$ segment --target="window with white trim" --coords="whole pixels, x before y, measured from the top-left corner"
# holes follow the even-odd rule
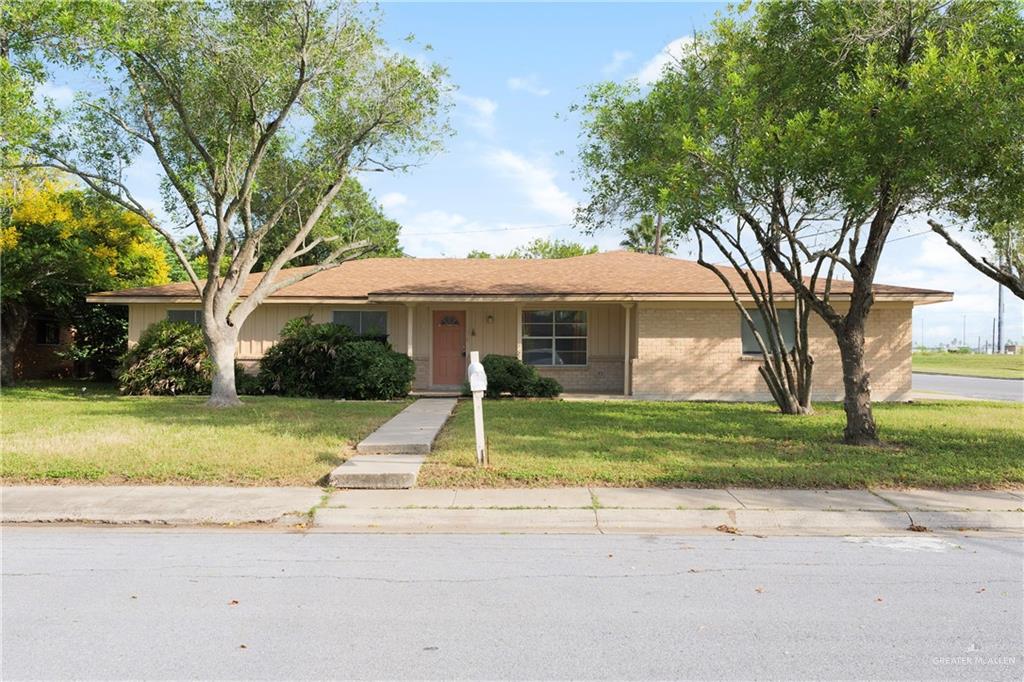
[[[587,312],[580,310],[524,310],[522,314],[522,358],[525,363],[536,366],[585,366],[587,362]]]
[[[169,309],[167,312],[167,320],[173,322],[186,322],[197,325],[201,325],[203,317],[202,310],[194,309]]]
[[[347,327],[359,336],[384,336],[388,334],[387,312],[382,310],[335,310],[332,319],[333,323]]]
[[[779,309],[777,312],[784,345],[787,352],[793,349],[795,342],[795,312],[791,309]],[[754,335],[746,321],[740,316],[742,351],[744,355],[761,355],[762,351]],[[751,317],[763,341],[770,346],[771,342],[766,322],[760,310],[752,309],[747,311]]]

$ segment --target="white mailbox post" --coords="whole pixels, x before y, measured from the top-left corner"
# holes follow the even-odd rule
[[[475,437],[476,454],[478,465],[486,465],[488,462],[483,421],[482,396],[487,387],[487,377],[483,366],[479,359],[479,351],[470,351],[470,363],[467,371],[470,388],[473,398]]]

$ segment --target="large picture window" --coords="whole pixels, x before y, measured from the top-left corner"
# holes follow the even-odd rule
[[[167,319],[172,322],[186,322],[197,325],[201,325],[203,317],[202,311],[195,309],[171,309],[167,311]]]
[[[795,342],[795,314],[793,309],[778,309],[777,313],[779,317],[780,328],[786,352],[793,350]],[[742,346],[743,355],[761,355],[762,351],[754,335],[741,315],[740,319]],[[758,331],[766,344],[771,343],[768,333],[768,327],[760,310],[755,309],[747,311],[753,320]]]
[[[522,343],[523,361],[527,364],[538,366],[583,366],[587,364],[587,311],[571,310],[533,310],[522,312]]]
[[[387,336],[387,311],[378,311],[339,310],[333,312],[333,323],[348,327],[358,336]]]

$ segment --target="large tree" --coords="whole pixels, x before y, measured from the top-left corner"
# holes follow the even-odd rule
[[[687,122],[709,105],[698,83],[667,76],[645,94],[634,84],[604,84],[591,89],[587,102],[579,107],[585,117],[580,158],[590,200],[577,211],[577,221],[589,231],[610,227],[620,220],[645,217],[648,206],[671,216],[661,239],[671,241],[683,235],[697,238],[699,263],[715,274],[726,288],[741,318],[760,349],[763,360],[758,370],[777,405],[786,414],[810,414],[813,359],[809,350],[807,329],[810,309],[799,300],[793,302],[792,318],[780,311],[777,276],[756,271],[755,264],[762,261],[764,270],[771,270],[760,246],[745,233],[742,221],[732,225],[720,208],[696,198],[704,186],[698,181],[693,189],[680,189],[680,167],[686,159]],[[719,254],[729,264],[720,266],[707,251]],[[647,231],[656,233],[655,221],[649,220]]]
[[[874,280],[886,241],[899,224],[913,225],[969,207],[1021,202],[1003,178],[1024,133],[1024,21],[1017,1],[793,2],[763,3],[719,20],[709,34],[698,39],[689,55],[669,66],[650,97],[664,99],[675,153],[664,188],[680,225],[720,227],[738,218],[768,265],[780,274],[798,297],[827,323],[837,340],[842,362],[846,416],[845,441],[854,444],[878,444],[864,353],[866,323],[874,301]],[[837,272],[849,279],[849,295],[832,294]]]
[[[85,296],[92,291],[161,284],[168,281],[168,263],[154,233],[140,217],[93,193],[74,189],[49,174],[32,172],[1,188],[0,200],[8,212],[0,231],[0,318],[2,325],[0,356],[0,382],[7,384],[13,380],[14,354],[32,313],[54,314],[92,331],[95,319],[86,311]],[[118,344],[118,339],[92,338],[91,345]]]
[[[310,236],[344,187],[357,173],[393,171],[437,148],[444,127],[438,118],[445,108],[443,70],[425,66],[384,44],[371,17],[357,5],[339,2],[226,0],[205,2],[125,0],[103,4],[110,11],[66,34],[68,65],[85,68],[101,88],[79,93],[77,106],[44,134],[23,146],[32,163],[49,166],[77,176],[94,190],[140,216],[167,241],[202,300],[203,332],[214,368],[210,407],[240,405],[234,385],[234,356],[239,329],[253,310],[275,291],[338,264],[371,246],[368,241],[347,242],[341,235]],[[129,174],[121,171],[141,159],[156,160],[167,217],[156,216]],[[206,272],[197,271],[177,241],[185,231],[193,231],[200,239]],[[326,245],[330,245],[317,264],[296,273],[284,269]],[[266,266],[262,275],[250,277],[259,262]],[[280,240],[276,249],[264,248],[271,237]]]

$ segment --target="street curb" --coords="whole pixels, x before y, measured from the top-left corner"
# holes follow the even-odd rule
[[[619,533],[661,534],[715,531],[733,534],[762,535],[808,535],[899,534],[910,531],[913,524],[919,533],[931,530],[971,530],[1008,532],[1024,535],[1024,512],[916,512],[911,515],[903,511],[704,510],[604,509],[394,509],[322,508],[317,510],[311,530],[316,532],[361,533],[496,533],[602,534]]]

